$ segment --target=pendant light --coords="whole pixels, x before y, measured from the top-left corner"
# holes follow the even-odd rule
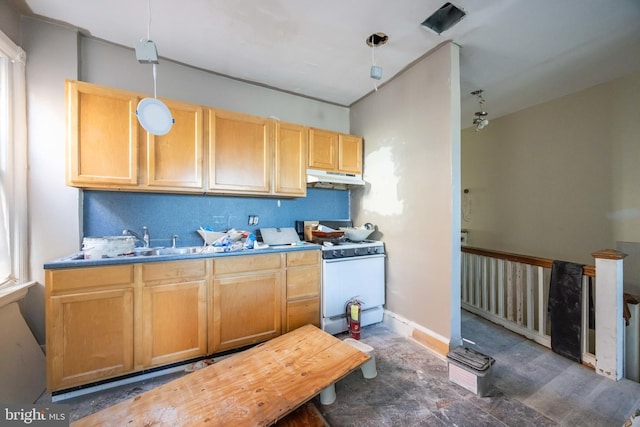
[[[136,57],[139,63],[144,64],[152,64],[154,94],[153,98],[145,98],[140,101],[136,110],[136,114],[139,122],[144,129],[151,134],[161,136],[166,134],[171,130],[174,120],[168,107],[161,101],[157,99],[157,72],[158,58],[156,45],[150,38],[151,10],[151,0],[148,0],[148,13],[147,38],[137,42],[135,47]]]

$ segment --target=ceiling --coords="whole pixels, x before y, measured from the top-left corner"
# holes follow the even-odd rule
[[[149,35],[159,50],[161,71],[163,58],[180,62],[235,78],[342,105],[348,106],[374,90],[374,83],[383,84],[412,63],[445,41],[451,40],[460,46],[460,67],[463,128],[471,125],[474,111],[478,111],[477,99],[469,92],[484,88],[485,108],[491,119],[640,70],[640,0],[452,0],[468,14],[455,26],[439,35],[419,24],[444,4],[446,0],[270,0],[146,0],[18,0],[24,14],[43,17],[78,28],[86,35],[129,47]],[[387,33],[390,41],[374,50],[365,43],[368,36],[377,32]],[[369,77],[373,52],[376,65],[383,67],[383,79],[375,81]]]

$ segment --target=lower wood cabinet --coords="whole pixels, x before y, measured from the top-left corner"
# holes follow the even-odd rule
[[[282,270],[282,254],[249,255],[240,257],[232,257],[215,260],[212,303],[213,318],[211,324],[210,344],[214,352],[226,350],[265,341],[281,334]]]
[[[143,325],[142,348],[142,364],[144,368],[162,365],[207,355],[207,269],[208,259],[196,260],[141,264],[143,284],[141,320]]]
[[[320,325],[320,294],[321,270],[320,265],[321,255],[320,251],[303,251],[301,252],[290,252],[286,254],[286,300],[285,321],[283,327],[283,334],[307,324]]]
[[[320,251],[314,250],[172,261],[46,270],[46,332],[47,386],[50,391],[57,391],[148,369],[262,342],[309,323],[319,325],[320,313]]]
[[[52,391],[62,389],[128,373],[134,370],[134,307],[133,266],[114,266],[58,270],[48,270],[46,276],[46,343],[47,379],[48,389]]]

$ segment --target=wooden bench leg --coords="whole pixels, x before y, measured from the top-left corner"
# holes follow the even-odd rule
[[[329,386],[323,390],[320,394],[320,400],[323,405],[329,405],[335,402],[336,398],[335,387],[335,383]]]

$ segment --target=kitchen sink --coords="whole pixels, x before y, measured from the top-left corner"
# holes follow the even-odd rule
[[[174,255],[199,254],[202,253],[202,246],[194,246],[192,247],[179,247],[157,248],[137,248],[133,251],[135,256],[151,256]]]
[[[168,248],[156,249],[152,251],[154,255],[172,255],[195,254],[199,254],[203,251],[201,246],[196,246],[194,247],[182,247]]]

